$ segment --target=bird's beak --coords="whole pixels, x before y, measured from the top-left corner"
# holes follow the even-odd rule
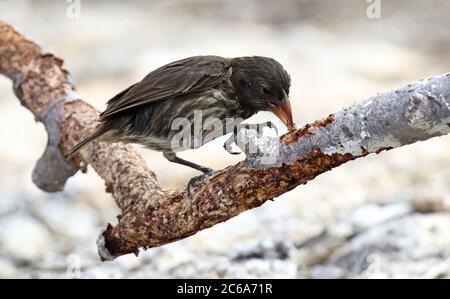
[[[270,111],[276,115],[287,127],[289,131],[292,131],[296,129],[293,121],[291,105],[290,104],[289,98],[285,91],[283,89],[283,92],[284,96],[282,101],[275,101],[270,103],[269,106],[269,111]]]

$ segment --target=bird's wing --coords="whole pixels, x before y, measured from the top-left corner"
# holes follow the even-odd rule
[[[228,59],[216,56],[195,56],[167,64],[151,72],[141,81],[127,88],[108,101],[106,110],[100,116],[102,119],[127,109],[165,99],[171,97],[203,91],[215,87],[231,76],[231,66]]]

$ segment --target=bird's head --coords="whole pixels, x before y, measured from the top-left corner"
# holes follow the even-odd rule
[[[290,79],[289,75],[280,63],[271,58],[256,56],[252,57],[232,58],[232,66],[233,72],[231,78],[232,83],[236,90],[240,104],[256,112],[261,111],[271,111],[291,130],[295,129],[295,125],[293,121],[291,108],[289,99]]]

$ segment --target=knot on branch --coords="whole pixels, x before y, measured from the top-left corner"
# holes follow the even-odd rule
[[[39,116],[39,120],[44,123],[48,136],[48,141],[43,154],[38,160],[32,174],[32,180],[35,185],[42,190],[48,192],[54,192],[63,191],[66,181],[78,171],[78,166],[72,162],[65,159],[63,154],[59,146],[61,139],[61,133],[58,125],[62,118],[61,107],[67,101],[64,99],[52,104],[49,108],[42,111]]]

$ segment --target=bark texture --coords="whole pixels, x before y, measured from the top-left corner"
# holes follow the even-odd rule
[[[112,194],[121,211],[118,223],[114,226],[109,224],[97,241],[99,253],[102,260],[110,260],[127,253],[138,253],[139,248],[155,247],[187,237],[257,206],[313,179],[318,175],[353,159],[419,141],[450,133],[450,74],[441,75],[412,83],[395,91],[377,95],[279,138],[264,137],[249,129],[239,134],[248,144],[243,148],[247,155],[246,160],[217,172],[205,179],[204,183],[197,185],[189,196],[184,187],[174,190],[163,190],[143,159],[129,145],[94,142],[70,161],[64,160],[64,153],[94,130],[99,112],[80,99],[61,60],[53,55],[45,52],[37,45],[23,37],[7,24],[0,21],[0,72],[12,80],[15,92],[21,103],[35,115],[36,120],[44,123],[49,137],[48,143],[43,155],[38,161],[33,172],[33,182],[44,191],[53,192],[62,190],[67,179],[89,163],[105,182],[107,191]]]

